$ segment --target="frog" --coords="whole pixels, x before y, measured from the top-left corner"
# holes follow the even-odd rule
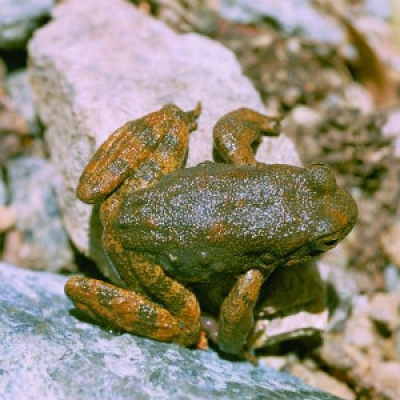
[[[129,121],[112,133],[96,151],[82,173],[76,191],[78,197],[85,203],[99,205],[100,220],[103,226],[102,244],[116,277],[110,281],[82,276],[72,276],[66,283],[65,292],[77,308],[97,323],[112,329],[156,340],[189,347],[198,345],[204,336],[202,313],[214,315],[217,322],[216,346],[221,353],[234,357],[251,359],[251,347],[248,343],[254,324],[254,311],[264,284],[276,268],[286,268],[308,262],[334,247],[349,234],[357,220],[357,206],[351,195],[337,184],[333,171],[324,164],[312,164],[306,167],[287,164],[269,164],[256,161],[256,146],[264,135],[279,136],[282,117],[266,115],[253,109],[242,107],[229,112],[218,120],[213,129],[214,148],[222,162],[207,161],[192,167],[185,167],[190,133],[196,129],[202,106],[199,102],[193,110],[185,111],[171,103],[136,120]]]

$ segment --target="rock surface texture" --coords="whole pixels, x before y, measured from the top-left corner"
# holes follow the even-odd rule
[[[302,34],[311,38],[328,42],[338,42],[343,39],[343,35],[338,24],[318,12],[309,0],[285,0],[275,1],[253,0],[221,0],[221,12],[223,16],[229,20],[245,23],[254,23],[263,20],[263,18],[268,18],[273,20],[280,26],[282,30],[288,33],[301,32]]]
[[[20,69],[9,74],[6,80],[6,90],[10,96],[20,114],[24,117],[28,125],[28,132],[32,135],[38,135],[40,132],[40,127],[37,120],[36,111],[34,107],[32,92],[29,82],[27,69]]]
[[[128,334],[116,335],[76,318],[71,312],[73,306],[63,293],[65,278],[55,274],[22,270],[0,262],[0,330],[1,334],[0,359],[0,399],[17,399],[21,400],[40,399],[72,399],[76,400],[97,399],[202,399],[217,398],[221,399],[318,400],[333,400],[338,398],[306,386],[293,377],[262,367],[256,367],[244,362],[235,363],[220,359],[216,353],[209,351],[192,350],[136,337]]]
[[[212,127],[221,116],[235,108],[248,107],[265,112],[259,96],[250,83],[242,74],[234,55],[220,44],[195,34],[178,35],[162,23],[150,17],[123,0],[71,0],[62,3],[54,9],[52,22],[36,32],[29,46],[31,81],[36,98],[39,114],[47,129],[46,136],[52,159],[61,172],[63,180],[59,193],[67,230],[78,249],[94,256],[98,251],[89,250],[88,232],[90,207],[76,199],[75,190],[78,179],[85,165],[97,147],[113,131],[127,121],[138,118],[171,102],[184,109],[191,109],[201,100],[203,110],[198,122],[198,129],[192,133],[188,159],[189,166],[212,157]],[[298,158],[291,141],[285,136],[272,139],[266,138],[259,150],[259,159],[268,162],[298,163]]]
[[[54,0],[32,0],[28,1],[20,0],[0,0],[0,48],[21,48],[26,42],[33,31],[40,23],[44,18],[48,17],[49,13],[55,2]]]
[[[59,181],[59,177],[53,165],[46,160],[40,158],[28,156],[20,156],[8,162],[8,176],[11,206],[16,214],[16,224],[21,237],[21,241],[16,259],[18,266],[51,271],[68,270],[73,264],[73,254],[68,237],[63,227],[57,199],[55,192]]]

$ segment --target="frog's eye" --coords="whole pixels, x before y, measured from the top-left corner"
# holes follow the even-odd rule
[[[313,187],[317,190],[321,192],[333,192],[336,187],[336,179],[332,170],[330,167],[324,164],[312,164],[309,168],[310,178],[310,182]]]

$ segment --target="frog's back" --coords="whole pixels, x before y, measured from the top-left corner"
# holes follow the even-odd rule
[[[164,177],[152,188],[134,193],[127,198],[122,206],[118,227],[123,236],[124,246],[151,252],[166,251],[180,246],[197,251],[201,247],[207,248],[220,246],[231,247],[231,251],[247,251],[265,248],[266,243],[281,237],[284,232],[301,215],[293,215],[309,208],[310,189],[307,185],[305,170],[299,167],[284,165],[268,165],[258,168],[247,166],[240,167],[223,164],[205,163],[196,167],[183,169]],[[302,209],[295,210],[289,205],[293,202],[300,203]]]

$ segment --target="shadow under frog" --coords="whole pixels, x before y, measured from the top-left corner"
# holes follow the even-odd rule
[[[286,268],[308,262],[333,247],[350,232],[357,219],[357,207],[350,195],[338,186],[330,167],[318,164],[304,168],[281,164],[264,164],[257,162],[251,147],[264,134],[279,135],[279,120],[246,108],[235,110],[222,117],[214,127],[214,146],[227,164],[207,162],[191,168],[182,168],[187,151],[189,133],[196,128],[196,120],[200,112],[200,105],[188,113],[171,104],[140,119],[128,122],[116,131],[102,144],[84,170],[77,189],[77,195],[84,202],[97,205],[103,227],[102,244],[113,266],[108,276],[112,283],[84,277],[71,277],[64,288],[76,307],[101,324],[157,340],[177,343],[186,346],[198,344],[201,334],[201,310],[206,309],[218,318],[217,346],[225,353],[249,358],[248,340],[254,325],[254,311],[265,281],[275,268]]]

